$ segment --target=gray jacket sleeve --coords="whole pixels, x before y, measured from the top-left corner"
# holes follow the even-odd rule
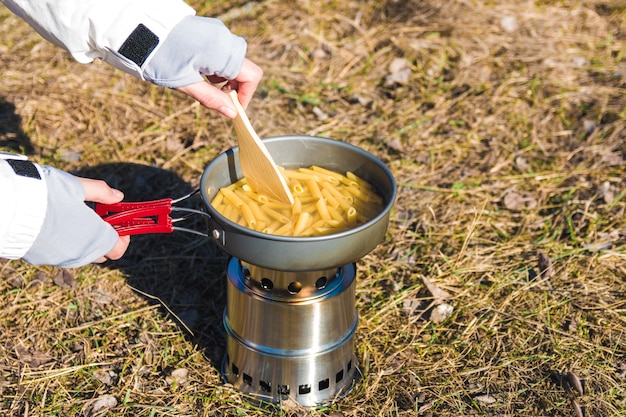
[[[134,76],[168,87],[184,86],[199,79],[201,74],[220,75],[226,78],[233,78],[239,73],[246,51],[245,41],[234,35],[218,20],[206,18],[187,19],[195,14],[195,10],[181,0],[1,0],[7,7],[24,20],[46,39],[70,52],[78,62],[87,63],[98,58]],[[195,77],[189,72],[191,68],[195,73]]]
[[[40,232],[30,249],[24,255],[23,259],[34,265],[52,265],[69,268],[83,266],[103,256],[113,248],[119,237],[117,233],[109,224],[105,222],[89,207],[84,203],[85,195],[84,187],[77,177],[54,168],[43,166],[42,170],[48,189],[48,198],[46,215]]]

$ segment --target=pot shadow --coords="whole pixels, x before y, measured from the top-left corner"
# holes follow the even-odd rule
[[[111,269],[119,269],[126,277],[127,283],[133,290],[151,303],[161,305],[161,312],[176,322],[187,335],[190,340],[204,351],[208,359],[219,369],[226,350],[226,338],[222,323],[223,312],[226,306],[226,265],[230,256],[220,249],[210,238],[179,231],[168,234],[137,235],[131,236],[131,243],[126,253],[120,260],[107,262],[102,265]],[[171,172],[156,167],[125,163],[115,163],[83,168],[73,173],[83,177],[105,180],[110,186],[125,192],[124,201],[145,201],[167,198],[177,199],[192,192],[196,189]],[[198,214],[194,214],[187,219],[175,225],[206,233],[208,229],[206,218]],[[197,194],[174,205],[201,210],[204,206],[201,196]],[[172,217],[179,217],[174,212]]]

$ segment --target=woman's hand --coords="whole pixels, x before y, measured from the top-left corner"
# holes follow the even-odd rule
[[[245,109],[248,106],[259,83],[263,76],[263,70],[249,59],[245,59],[241,70],[237,77],[231,80],[227,80],[216,76],[208,77],[209,82],[216,84],[226,82],[221,90],[208,82],[199,82],[186,86],[176,88],[183,92],[196,100],[205,107],[216,110],[228,118],[233,118],[237,115],[231,99],[225,91],[232,90],[237,90],[240,102]]]
[[[79,267],[94,262],[103,262],[108,259],[117,260],[123,255],[128,247],[130,240],[128,236],[122,237],[91,208],[85,201],[109,204],[123,200],[123,193],[108,186],[104,181],[81,178],[48,166],[42,166],[42,171],[45,178],[47,190],[47,204],[45,218],[40,231],[32,246],[22,258],[33,265],[52,265],[67,268]]]
[[[124,195],[121,191],[111,188],[104,181],[82,178],[78,177],[85,190],[85,201],[107,204],[111,204],[119,202],[123,199]],[[101,263],[107,260],[116,260],[121,258],[126,251],[130,243],[130,236],[120,236],[112,250],[107,253],[103,256],[93,261],[95,263]]]

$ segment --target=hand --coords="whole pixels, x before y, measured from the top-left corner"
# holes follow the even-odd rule
[[[236,117],[236,110],[227,94],[214,85],[224,83],[222,90],[238,90],[239,99],[244,109],[248,105],[263,75],[262,69],[246,57],[247,46],[244,39],[231,33],[225,25],[217,19],[198,16],[188,16],[175,26],[143,68],[143,77],[157,85],[182,91],[208,108],[216,110],[229,118]]]
[[[226,83],[221,90],[207,82],[199,82],[187,86],[176,88],[183,92],[196,100],[204,106],[208,108],[216,110],[228,118],[233,118],[237,115],[231,99],[223,90],[237,90],[240,102],[245,109],[248,106],[259,83],[263,75],[263,70],[249,59],[245,59],[241,71],[235,79],[229,80],[215,76],[207,77],[210,82],[216,84],[226,81]]]
[[[130,240],[128,236],[122,237],[91,208],[84,201],[89,201],[109,204],[121,201],[124,194],[108,186],[105,181],[81,178],[48,166],[42,166],[42,173],[45,178],[47,189],[47,200],[46,215],[40,231],[32,246],[22,258],[33,265],[52,265],[67,268],[75,268],[94,262],[119,259],[126,251]]]
[[[82,178],[78,177],[85,190],[85,201],[98,203],[111,204],[119,202],[123,199],[124,195],[121,191],[109,187],[104,181]],[[119,259],[123,256],[129,245],[130,241],[130,236],[120,236],[112,250],[103,256],[93,261],[95,263],[101,263],[110,260],[115,260]]]

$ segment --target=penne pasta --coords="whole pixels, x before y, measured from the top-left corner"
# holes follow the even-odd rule
[[[331,192],[329,192],[325,187],[321,192],[323,197],[326,199],[327,205],[332,207],[335,208],[339,207],[339,202]]]
[[[351,171],[347,171],[345,175],[348,180],[355,183],[356,184],[345,184],[348,185],[355,185],[359,187],[366,188],[372,192],[376,192],[375,191],[373,187],[369,182],[362,178],[356,175],[352,172]]]
[[[333,183],[340,183],[344,177],[343,175],[337,172],[327,169],[314,165],[315,166],[311,166],[311,170],[315,172],[320,172],[318,173],[324,174],[330,178],[334,178]]]
[[[319,181],[320,179],[319,175],[318,175],[314,172],[311,173],[307,172],[303,172],[300,170],[295,171],[293,170],[285,170],[284,173],[286,178],[290,180],[296,180],[305,181],[310,180]]]
[[[236,207],[240,207],[243,205],[243,201],[236,195],[232,189],[228,188],[223,188],[219,191],[223,194],[224,199],[234,206]]]
[[[211,204],[216,208],[223,204],[224,198],[222,193],[221,192],[217,192]]]
[[[335,187],[327,183],[322,184],[323,189],[329,193],[337,202],[337,204],[341,206],[343,210],[348,210],[351,205],[351,202],[347,200],[343,194]]]
[[[256,192],[244,178],[219,190],[211,203],[216,210],[229,220],[242,226],[265,233],[288,236],[315,236],[343,231],[368,222],[383,210],[383,199],[375,191],[374,187],[362,178],[349,171],[343,174],[315,165],[307,168],[302,167],[295,170],[287,170],[282,167],[278,167],[285,177],[294,195],[294,203],[290,205],[278,202]]]
[[[353,207],[351,207],[347,210],[346,215],[347,219],[349,224],[353,225],[356,224],[357,220],[357,210]]]
[[[248,198],[262,204],[266,204],[266,203],[270,202],[270,200],[267,196],[260,194],[256,193],[248,184],[245,184],[241,189],[245,194]]]
[[[328,206],[327,209],[330,215],[331,219],[336,220],[336,221],[345,223],[347,221],[346,220],[342,214],[335,208],[331,206]]]
[[[379,211],[374,208],[366,202],[358,199],[354,201],[354,207],[357,211],[360,214],[371,219],[377,215]]]
[[[315,205],[322,219],[327,220],[331,219],[331,217],[327,207],[325,199],[323,197],[319,199],[318,200]]]
[[[296,196],[294,196],[294,204],[292,205],[291,212],[292,216],[295,216],[300,214],[301,212],[302,214],[302,203],[300,199]]]
[[[307,212],[303,212],[298,215],[298,216],[296,221],[294,225],[293,234],[295,236],[300,235],[304,232],[308,225],[308,223],[310,219],[310,214]]]
[[[274,232],[278,229],[283,226],[283,225],[284,224],[277,220],[274,221],[266,226],[262,231],[265,233],[271,234],[275,234]]]
[[[322,196],[318,183],[318,181],[312,180],[307,180],[306,183],[308,187],[310,194],[316,199],[318,199],[322,197]]]
[[[290,221],[289,217],[278,211],[271,208],[266,205],[267,206],[261,206],[261,209],[270,217],[281,222],[281,223],[286,224]]]
[[[304,193],[304,188],[300,182],[301,181],[295,180],[293,181],[291,181],[291,189],[294,194],[300,194]]]
[[[278,235],[282,235],[286,236],[291,235],[293,234],[291,232],[293,228],[293,224],[290,220],[288,223],[284,224],[280,227],[274,231],[274,234]]]
[[[252,229],[256,230],[256,219],[253,214],[249,204],[245,204],[241,206],[242,213],[245,221],[246,221],[248,227]]]
[[[257,220],[258,221],[262,221],[266,223],[272,222],[271,221],[271,219],[269,215],[263,211],[260,205],[256,202],[252,200],[248,202],[248,204],[254,216]]]
[[[262,220],[257,220],[255,230],[258,231],[262,231],[266,229],[267,227],[267,222]]]

